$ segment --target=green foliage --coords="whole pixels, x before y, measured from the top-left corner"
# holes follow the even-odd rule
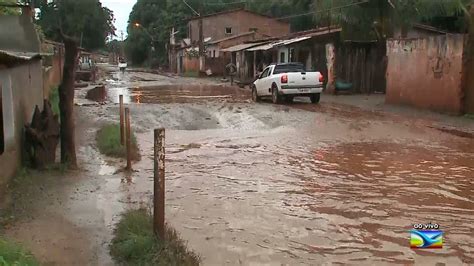
[[[50,3],[43,1],[40,6],[39,18],[37,22],[42,28],[47,38],[58,41],[62,39],[60,34],[61,30],[66,35],[75,37],[79,42],[82,38],[82,47],[91,50],[99,49],[105,47],[105,41],[108,36],[115,34],[115,29],[113,25],[114,19],[112,11],[102,6],[99,0],[83,0],[79,1],[73,0],[63,0],[61,1],[54,1]]]
[[[316,13],[315,17],[318,24],[326,24],[330,21],[331,24],[338,24],[343,26],[345,39],[379,39],[391,37],[395,28],[402,28],[406,29],[410,28],[413,24],[422,22],[430,24],[432,20],[438,17],[462,16],[467,12],[466,5],[472,0],[393,0],[387,1],[369,0],[365,3],[357,5],[353,5],[346,8],[336,9],[333,8],[349,5],[355,1],[350,0],[315,0],[314,10],[323,10],[334,9],[333,12]]]
[[[19,245],[6,240],[0,237],[0,266],[14,266],[12,265],[19,266],[35,266],[39,264],[32,254]]]
[[[120,136],[120,125],[110,124],[112,125],[106,125],[101,128],[98,132],[96,138],[99,151],[104,154],[113,157],[126,158],[126,149],[125,145],[121,145]],[[132,157],[135,161],[140,159],[139,151],[136,139],[132,131],[131,141],[132,151]]]
[[[57,87],[53,87],[55,88],[51,88],[49,95],[49,99],[52,109],[53,113],[57,115],[60,115],[59,102],[59,88]]]
[[[115,230],[111,246],[111,254],[117,261],[125,265],[199,265],[200,260],[199,256],[187,249],[186,245],[180,238],[175,230],[167,226],[165,236],[166,242],[154,236],[152,225],[152,215],[144,208],[139,210],[132,210],[125,213],[122,217]]]
[[[0,6],[0,15],[16,15],[20,14],[20,10],[19,8],[3,7]],[[3,4],[14,4],[18,2],[15,0],[0,0],[0,5]]]

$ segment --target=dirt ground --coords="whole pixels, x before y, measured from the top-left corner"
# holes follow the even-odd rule
[[[114,226],[123,210],[150,205],[153,185],[153,128],[166,127],[166,220],[179,231],[191,248],[202,256],[204,265],[274,265],[365,264],[437,264],[457,265],[474,263],[474,197],[474,139],[471,135],[473,120],[415,111],[402,111],[376,104],[362,106],[355,96],[322,96],[322,104],[313,105],[303,98],[292,104],[274,105],[269,102],[253,103],[248,90],[225,86],[213,80],[176,77],[137,72],[121,74],[104,67],[110,71],[105,80],[108,96],[106,104],[97,104],[84,99],[87,88],[77,90],[76,118],[80,171],[57,176],[58,182],[51,182],[38,199],[33,201],[33,212],[6,231],[9,236],[25,244],[46,265],[113,265],[108,249]],[[95,143],[95,134],[102,124],[119,122],[117,99],[122,93],[131,112],[133,129],[138,138],[142,159],[129,174],[119,171],[126,163],[121,160],[108,158],[98,152]],[[437,223],[445,233],[444,249],[439,250],[412,250],[409,246],[409,231],[414,223]]]

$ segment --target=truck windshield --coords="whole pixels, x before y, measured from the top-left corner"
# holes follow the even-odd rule
[[[276,65],[275,67],[275,71],[274,69],[273,74],[278,74],[294,72],[306,72],[305,67],[301,64],[283,64],[281,65]]]

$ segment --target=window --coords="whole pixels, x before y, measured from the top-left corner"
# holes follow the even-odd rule
[[[295,59],[295,50],[296,49],[293,48],[289,49],[289,62],[293,62],[297,61]]]
[[[226,27],[225,29],[225,33],[228,34],[232,34],[232,27]]]
[[[4,122],[3,116],[3,112],[2,95],[2,88],[0,85],[0,154],[3,154],[4,152],[5,145],[4,136],[4,126],[3,122]]]
[[[261,78],[264,78],[268,76],[270,71],[270,67],[268,67],[268,69],[267,67],[261,75]]]
[[[258,30],[258,28],[249,28],[249,32],[257,32]]]
[[[216,56],[216,50],[213,50],[213,56],[211,56],[215,58]]]
[[[280,55],[280,63],[285,63],[286,61],[286,53],[285,52],[281,52]]]

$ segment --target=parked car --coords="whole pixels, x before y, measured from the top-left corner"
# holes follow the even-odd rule
[[[291,102],[295,96],[305,96],[310,97],[312,103],[318,103],[323,89],[324,76],[319,72],[306,72],[303,64],[299,63],[285,63],[281,64],[273,64],[264,69],[264,70],[252,85],[252,98],[255,102],[259,102],[262,97],[271,96],[273,103],[277,104],[282,102],[284,100]]]

